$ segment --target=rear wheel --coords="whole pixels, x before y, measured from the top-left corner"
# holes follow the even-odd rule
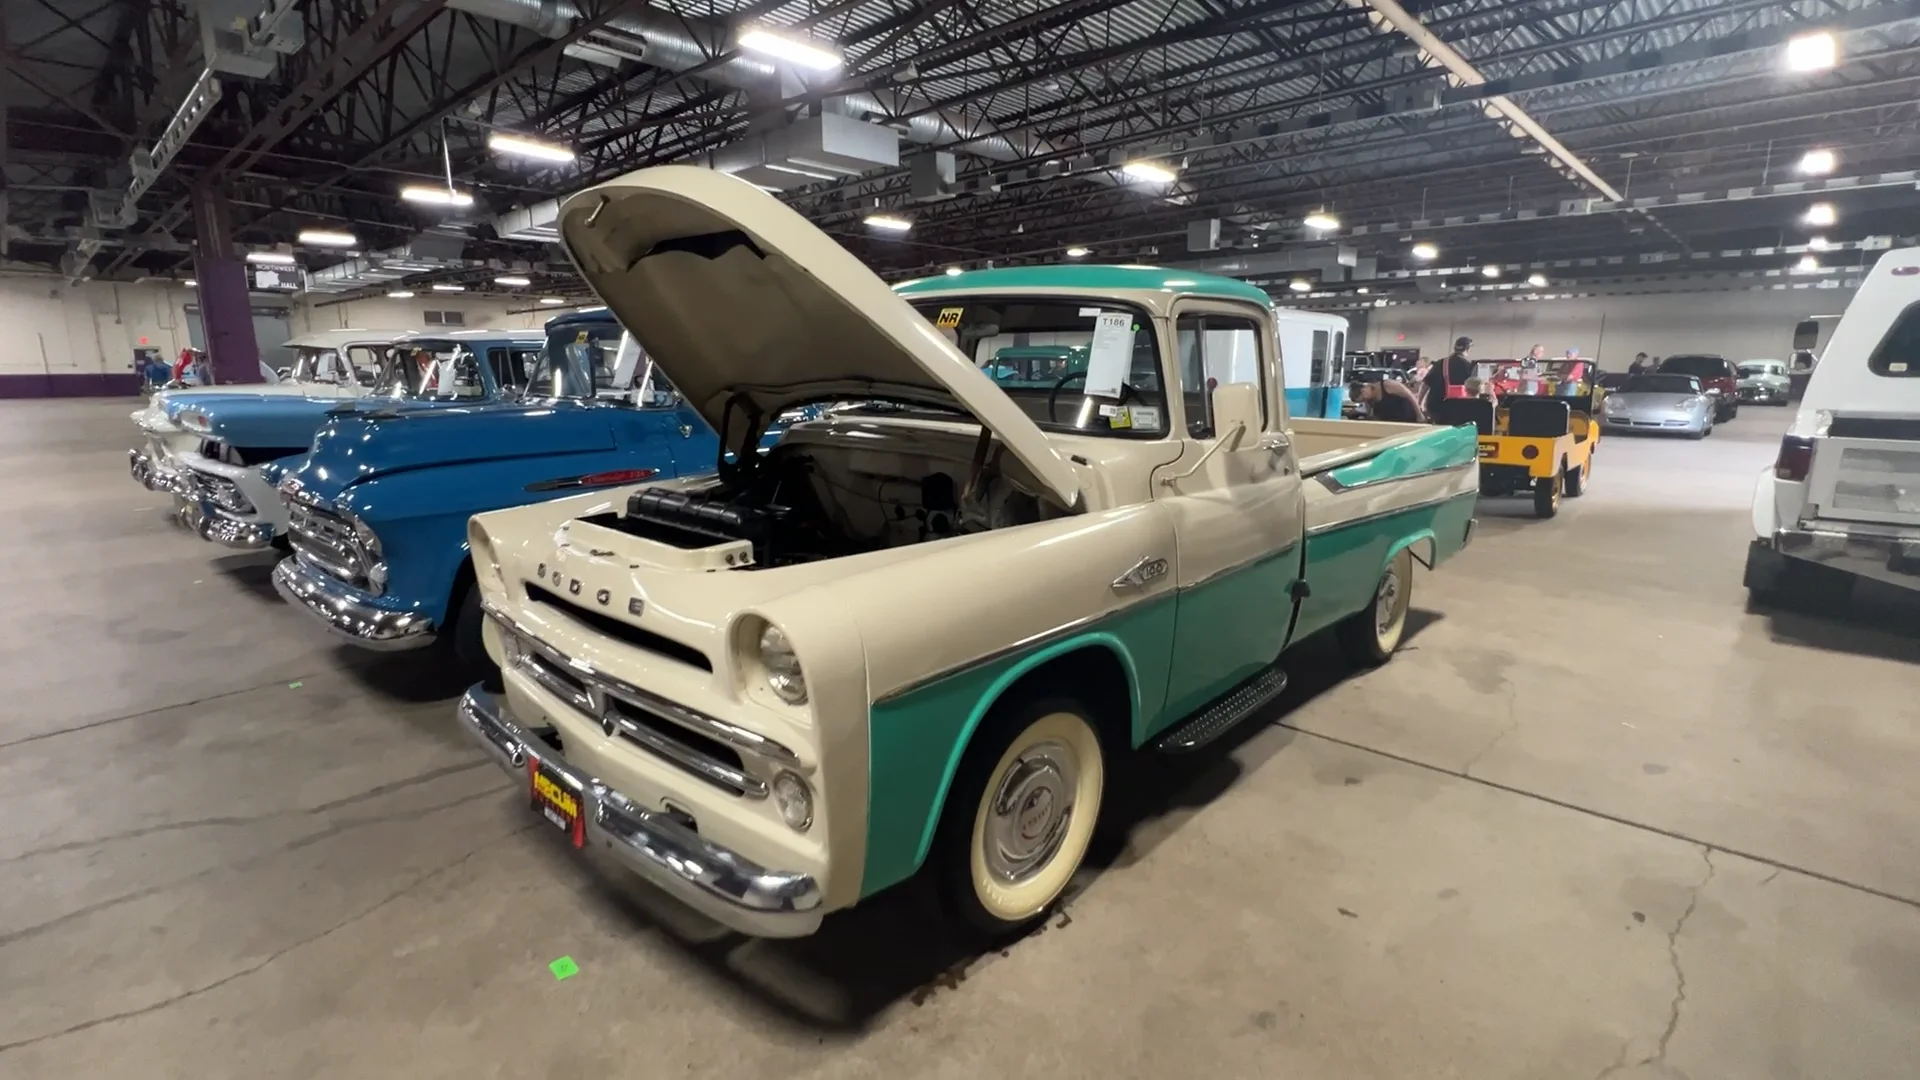
[[[1583,466],[1569,470],[1566,474],[1564,489],[1565,497],[1576,498],[1584,494],[1587,476],[1592,466],[1592,460],[1590,456],[1588,462]]]
[[[1377,584],[1373,599],[1367,608],[1339,623],[1336,633],[1340,646],[1349,660],[1358,666],[1376,666],[1388,660],[1397,649],[1403,637],[1411,599],[1414,561],[1411,549],[1401,551],[1390,560]]]
[[[976,732],[947,801],[932,857],[942,903],[959,930],[988,940],[1009,937],[1037,923],[1060,897],[1086,854],[1102,807],[1107,763],[1093,716],[1074,698],[1048,695],[1000,709]]]
[[[1551,518],[1556,515],[1560,507],[1565,476],[1564,470],[1553,476],[1535,479],[1533,486],[1533,500],[1536,517],[1544,519]]]

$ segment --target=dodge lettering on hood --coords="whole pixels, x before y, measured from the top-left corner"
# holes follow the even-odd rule
[[[810,934],[827,914],[925,872],[958,926],[987,938],[1011,934],[1044,916],[1081,862],[1122,754],[1194,750],[1280,694],[1292,644],[1326,628],[1363,664],[1388,660],[1405,631],[1416,563],[1432,568],[1470,541],[1478,479],[1473,429],[1288,418],[1269,296],[1238,280],[1140,267],[1067,266],[969,272],[891,288],[809,222],[745,181],[699,168],[665,167],[638,172],[570,197],[559,216],[563,242],[586,279],[723,440],[717,474],[586,494],[474,517],[468,531],[489,651],[503,673],[462,698],[459,721],[506,769],[557,842],[596,849],[721,923],[754,935]],[[828,406],[761,449],[767,429],[787,409]],[[1028,377],[1000,385],[990,375],[1013,349]]]

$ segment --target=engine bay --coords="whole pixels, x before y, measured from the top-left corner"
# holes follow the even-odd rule
[[[854,555],[1030,523],[1060,513],[1012,474],[1018,468],[988,436],[875,424],[798,426],[747,466],[728,469],[714,482],[698,487],[645,487],[631,494],[623,511],[587,519],[602,526],[690,551],[744,540],[751,545],[753,558],[744,566],[765,568]]]

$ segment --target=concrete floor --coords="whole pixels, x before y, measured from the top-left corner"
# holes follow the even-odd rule
[[[909,891],[842,916],[806,942],[748,942],[718,934],[628,882],[580,866],[530,826],[523,800],[454,730],[447,677],[326,644],[267,587],[268,559],[229,555],[173,529],[163,503],[126,479],[130,402],[0,403],[0,1013],[0,1077],[1049,1076],[1912,1078],[1920,1034],[1920,604],[1859,605],[1843,618],[1748,613],[1739,581],[1752,476],[1771,458],[1785,415],[1752,409],[1704,443],[1615,439],[1602,447],[1590,494],[1545,523],[1517,499],[1484,504],[1477,544],[1417,587],[1415,637],[1390,666],[1354,677],[1317,643],[1302,654],[1285,708],[1207,761],[1142,770],[1126,795],[1124,839],[1045,929],[1003,952],[969,957],[929,926]],[[546,964],[565,954],[582,973],[557,983]]]

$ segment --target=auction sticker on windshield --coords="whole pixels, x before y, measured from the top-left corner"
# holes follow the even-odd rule
[[[1102,312],[1097,316],[1090,346],[1084,391],[1089,397],[1119,398],[1132,358],[1134,339],[1131,316],[1124,312]]]
[[[951,329],[959,326],[964,311],[963,307],[948,307],[940,310],[935,322],[936,327],[944,329]]]

